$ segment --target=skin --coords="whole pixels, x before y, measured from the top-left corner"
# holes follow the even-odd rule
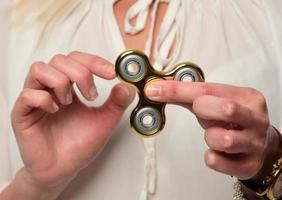
[[[24,88],[17,100],[12,113],[12,124],[25,166],[19,171],[14,181],[0,196],[2,200],[11,199],[27,199],[31,200],[36,199],[56,199],[59,194],[76,175],[82,169],[88,165],[94,159],[104,146],[111,135],[112,131],[119,122],[124,111],[134,98],[134,92],[132,89],[119,84],[114,87],[107,101],[101,107],[93,108],[87,107],[80,102],[72,90],[71,84],[75,82],[83,95],[86,99],[91,100],[97,98],[97,91],[93,81],[92,74],[105,79],[111,79],[115,78],[114,66],[107,61],[96,56],[78,52],[73,52],[67,56],[57,55],[47,64],[42,62],[37,62],[32,65],[29,73],[25,82]],[[35,192],[26,194],[24,193],[27,189]]]
[[[209,148],[206,152],[205,157],[206,165],[212,169],[225,174],[235,176],[242,180],[251,179],[258,179],[263,175],[261,171],[264,167],[266,159],[275,155],[280,154],[281,148],[278,135],[270,125],[265,98],[260,92],[254,89],[214,83],[190,83],[170,81],[155,81],[148,84],[145,91],[147,96],[154,101],[166,102],[176,104],[180,104],[193,112],[201,125],[205,130],[205,140]]]
[[[124,111],[131,102],[134,96],[134,90],[119,84],[114,87],[108,100],[101,107],[90,108],[81,103],[72,90],[72,84],[76,83],[82,94],[87,100],[96,100],[98,93],[92,75],[109,80],[115,78],[114,67],[111,63],[99,57],[80,52],[73,52],[68,55],[55,55],[49,63],[36,62],[32,65],[25,82],[24,88],[17,100],[12,113],[12,123],[21,154],[25,165],[18,172],[14,180],[0,195],[0,199],[7,200],[17,199],[26,200],[52,200],[56,199],[78,172],[92,162],[105,145],[115,127],[118,123]],[[195,114],[205,131],[205,139],[210,149],[206,151],[205,159],[207,166],[222,173],[236,176],[241,179],[258,179],[266,173],[265,166],[269,166],[266,158],[277,154],[277,149],[281,149],[277,134],[270,126],[265,99],[261,93],[253,89],[220,84],[204,83],[182,83],[170,81],[160,81],[149,84],[146,88],[146,93],[148,97],[156,101],[162,101],[185,106]],[[128,48],[143,49],[145,40],[148,34],[148,23],[145,30],[136,36],[131,36],[121,32],[126,45]],[[124,14],[128,6],[134,4],[133,0],[117,1],[115,7],[116,17],[121,30],[123,30]],[[167,6],[163,4],[158,13],[158,17],[156,26],[158,30]]]

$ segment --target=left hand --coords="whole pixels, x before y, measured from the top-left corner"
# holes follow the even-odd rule
[[[270,164],[266,160],[276,152],[272,151],[279,148],[277,140],[277,136],[270,125],[267,108],[266,101],[264,97],[261,93],[254,89],[222,84],[210,83],[193,83],[170,81],[153,81],[146,86],[145,92],[148,98],[157,101],[184,105],[196,115],[200,124],[205,130],[205,140],[210,149],[206,150],[205,161],[207,166],[217,171],[230,175],[235,176],[243,180],[255,178],[263,173],[260,171],[266,167],[263,165]]]

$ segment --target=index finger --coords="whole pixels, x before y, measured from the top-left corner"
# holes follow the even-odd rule
[[[76,52],[71,52],[67,57],[81,64],[94,74],[102,78],[108,79],[112,79],[115,78],[115,69],[114,65],[105,59],[101,57],[94,55],[86,53],[75,51]]]
[[[208,95],[220,97],[236,99],[241,98],[244,92],[241,87],[234,86],[223,84],[214,83],[192,82],[182,82],[170,80],[165,81],[161,80],[159,81],[153,81],[147,84],[145,88],[145,93],[149,99],[156,101],[171,103],[187,103],[191,104],[198,97],[204,95]]]

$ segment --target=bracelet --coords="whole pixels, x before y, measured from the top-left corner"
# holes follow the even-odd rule
[[[280,154],[280,159],[277,154],[278,160],[272,165],[272,168],[269,175],[268,175],[262,179],[257,181],[243,180],[239,180],[243,187],[251,189],[260,199],[273,200],[278,200],[277,197],[274,196],[273,191],[275,185],[280,175],[282,175],[282,162],[281,151]],[[274,128],[279,135],[280,141],[282,145],[282,136],[276,128]]]
[[[269,159],[265,161],[269,163],[274,163],[273,165],[268,167],[267,171],[269,172],[268,175],[263,178],[259,180],[239,180],[240,188],[241,186],[240,191],[245,194],[245,193],[248,194],[248,197],[256,198],[264,200],[278,200],[277,198],[281,199],[281,197],[275,197],[274,195],[274,191],[273,191],[279,177],[282,176],[282,149],[280,149],[279,152],[275,153],[274,158],[275,159]],[[278,134],[280,143],[280,148],[282,145],[282,136],[280,132],[274,127],[272,125],[272,127],[277,134]]]
[[[242,180],[235,183],[234,186],[235,194],[234,192],[233,199],[236,200],[246,200],[242,191],[242,184],[247,187],[250,188],[256,192],[256,195],[262,199],[277,200],[278,200],[275,196],[274,198],[273,189],[273,188],[278,178],[282,173],[282,157],[274,164],[273,165],[273,169],[270,175],[266,176],[261,182],[257,183],[251,183],[246,181],[242,181]],[[261,184],[259,187],[259,183]]]
[[[264,181],[263,179],[263,184],[262,189],[257,191],[257,195],[262,196],[266,196],[271,200],[276,200],[276,199],[273,194],[273,188],[278,178],[282,172],[282,157],[273,165],[273,169],[271,175],[265,177]],[[263,189],[264,188],[266,189]]]

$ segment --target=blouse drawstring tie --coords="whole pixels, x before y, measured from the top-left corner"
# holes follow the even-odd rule
[[[154,65],[153,65],[156,70],[165,70],[168,65],[174,62],[178,55],[181,48],[181,44],[183,39],[184,19],[185,21],[183,8],[184,8],[182,0],[175,0],[171,1],[167,0],[138,0],[135,4],[131,6],[126,15],[125,20],[125,32],[132,35],[138,34],[140,32],[145,28],[151,5],[152,7],[149,33],[144,52],[149,56],[150,56],[153,51],[153,57],[155,61]],[[148,200],[156,194],[157,176],[156,149],[156,138],[144,138],[145,158],[144,163],[145,167],[145,179],[143,188],[140,195],[139,200]],[[156,17],[160,3],[168,3],[168,8],[156,40],[155,49],[152,51],[153,38],[155,29]],[[137,18],[135,26],[130,23],[133,18]]]

